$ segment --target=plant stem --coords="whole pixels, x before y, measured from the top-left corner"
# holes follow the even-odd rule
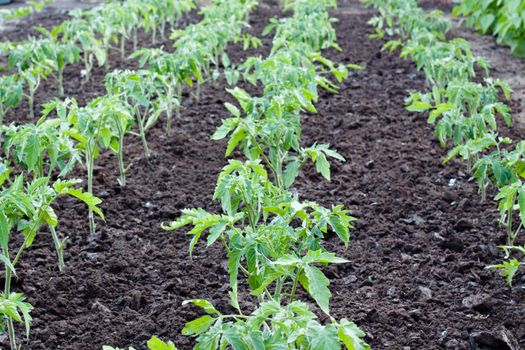
[[[508,244],[510,246],[514,245],[513,244],[514,238],[513,240],[512,225],[513,210],[511,207],[508,212],[507,221],[507,226]]]
[[[86,152],[86,160],[88,176],[88,193],[93,194],[93,176],[94,156],[92,151],[91,149]],[[96,228],[93,211],[90,207],[88,210],[88,215],[90,231],[91,236],[95,236],[95,228]]]
[[[3,121],[5,113],[5,109],[3,104],[0,100],[0,125],[3,124]]]
[[[182,88],[179,84],[177,87],[177,96],[178,103],[175,107],[176,111],[176,119],[179,120],[180,120],[181,115],[182,97]]]
[[[152,33],[152,45],[156,45],[157,44],[157,40],[156,37],[157,31],[156,26],[153,26]]]
[[[7,318],[7,324],[9,341],[11,350],[17,350],[15,331],[14,333],[14,324],[12,318],[8,316],[4,316]],[[7,300],[11,292],[11,281],[12,271],[9,267],[5,266],[5,275],[4,296]],[[3,248],[3,253],[4,257],[9,261],[9,252],[7,248]]]
[[[172,131],[172,124],[173,104],[173,93],[171,85],[168,88],[167,94],[168,98],[166,113],[167,120],[166,125],[166,133],[169,137],[170,136]]]
[[[126,37],[122,36],[121,41],[121,56],[122,60],[125,60],[126,58]]]
[[[297,273],[296,278],[295,277],[292,289],[290,296],[290,303],[294,301],[293,300],[295,296],[296,291],[299,278],[300,274],[302,273],[302,269],[300,268]]]
[[[65,239],[64,241],[60,241],[55,229],[52,225],[48,225],[52,236],[56,251],[58,259],[58,263],[59,271],[62,272],[64,271],[64,266],[65,268],[63,253]]]
[[[35,87],[29,85],[28,90],[29,88],[29,95],[27,96],[28,100],[29,110],[29,119],[34,119],[35,114],[34,111],[34,101]]]
[[[88,82],[89,82],[90,78],[91,68],[90,57],[87,50],[85,51],[84,52],[84,61],[85,77],[85,81]]]
[[[201,85],[202,85],[200,80],[197,80],[196,92],[195,97],[196,102],[200,102],[201,90]]]
[[[281,298],[281,294],[284,280],[283,280],[282,276],[281,278],[278,278],[276,282],[275,293],[274,291],[275,300],[276,300],[280,302]]]
[[[141,139],[143,144],[144,152],[144,156],[147,158],[151,157],[150,156],[150,151],[147,143],[144,126],[144,119],[140,112],[138,110],[137,114],[139,129]]]
[[[161,23],[160,27],[161,35],[162,40],[165,40],[166,36],[165,38],[165,33],[166,21],[163,20]]]
[[[137,35],[137,29],[136,27],[133,31],[133,51],[136,51],[137,49],[138,40]]]
[[[64,92],[63,75],[63,69],[59,69],[58,74],[58,80],[57,78],[59,93],[59,97],[63,97],[64,96]]]
[[[118,154],[119,170],[120,175],[119,177],[119,181],[118,181],[121,187],[125,187],[126,183],[126,170],[124,165],[123,154],[124,141],[124,137],[123,133],[120,133],[119,138],[119,150]]]

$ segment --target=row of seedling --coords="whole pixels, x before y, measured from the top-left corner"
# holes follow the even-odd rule
[[[225,50],[228,42],[246,39],[240,36],[248,15],[254,6],[255,2],[217,0],[202,9],[204,25],[190,26],[174,35],[176,49],[174,55],[154,50],[162,59],[157,66],[148,59],[144,64],[148,65],[147,69],[135,72],[129,71],[114,71],[106,76],[107,95],[95,99],[80,107],[74,99],[55,100],[43,105],[41,117],[36,124],[0,126],[5,158],[0,165],[0,184],[2,188],[0,200],[0,244],[2,248],[1,258],[6,271],[5,291],[0,297],[2,328],[8,333],[11,349],[17,349],[14,322],[24,322],[29,335],[31,305],[25,301],[23,295],[11,291],[11,277],[16,273],[15,267],[25,250],[30,247],[43,226],[48,226],[56,248],[60,270],[64,269],[63,251],[67,238],[61,239],[55,229],[58,224],[58,218],[52,207],[58,196],[69,195],[77,198],[88,204],[90,235],[95,235],[95,214],[104,217],[98,206],[101,202],[93,193],[93,170],[95,162],[102,152],[109,149],[117,155],[120,175],[118,180],[121,186],[125,186],[124,139],[129,132],[139,135],[144,143],[145,156],[149,155],[145,135],[163,113],[171,117],[170,104],[181,106],[175,96],[167,92],[193,85],[198,80],[201,84],[211,71],[210,59],[216,55],[216,51],[209,53],[211,46],[203,44],[205,34],[198,32],[201,27],[210,40],[213,25],[218,36],[222,33],[221,41],[216,43],[215,50]],[[67,32],[62,29],[89,22],[96,17],[108,16],[112,13],[135,13],[128,8],[135,5],[146,18],[169,14],[165,6],[174,6],[178,8],[193,8],[192,3],[183,0],[179,3],[172,1],[128,1],[119,8],[117,3],[109,3],[86,14],[78,13],[76,18],[61,25],[56,38],[65,38]],[[87,170],[87,192],[82,191],[77,185],[82,181],[67,177],[79,163]],[[16,231],[24,235],[23,244],[17,249],[15,257],[9,252]],[[162,36],[165,24],[173,17],[163,18],[159,23],[159,18],[155,18],[155,27],[159,27]],[[99,22],[95,36],[106,31],[113,31],[115,27],[105,28],[106,22]],[[179,56],[185,56],[189,49],[202,60],[181,60]],[[30,67],[34,60],[9,59],[16,63],[27,62],[23,67]],[[32,40],[24,45],[49,43],[51,39]],[[20,46],[12,46],[13,50],[10,57],[19,53]],[[183,81],[172,80],[169,74],[183,77]],[[178,38],[187,38],[186,44],[180,44]],[[155,33],[152,25],[143,28]],[[138,133],[133,132],[135,122],[138,126]],[[226,22],[230,23],[227,29],[222,30]],[[12,172],[22,174],[13,178]],[[179,18],[175,15],[174,26]],[[189,40],[196,33],[194,41]],[[76,53],[84,51],[73,49]],[[53,112],[57,118],[50,117]],[[142,50],[139,55],[144,58]]]
[[[126,40],[133,40],[135,47],[137,43],[138,30],[143,30],[151,33],[152,41],[155,45],[158,28],[162,28],[159,33],[164,36],[166,26],[176,27],[183,15],[195,7],[193,0],[154,0],[131,0],[123,3],[109,2],[86,11],[71,11],[71,18],[49,31],[42,28],[37,28],[43,36],[18,43],[4,42],[0,48],[0,53],[7,58],[7,74],[0,77],[0,124],[8,110],[15,108],[22,100],[26,100],[29,107],[28,118],[33,119],[35,115],[35,94],[44,79],[53,78],[56,82],[59,97],[64,97],[64,72],[67,66],[82,62],[84,69],[78,72],[86,81],[90,80],[92,70],[96,66],[105,67],[108,72],[110,50],[119,50],[124,58],[126,57]]]
[[[510,88],[505,82],[489,78],[490,68],[488,62],[482,57],[473,55],[470,44],[462,39],[446,39],[450,24],[439,11],[427,12],[419,7],[415,0],[406,1],[394,0],[385,1],[371,0],[364,0],[365,4],[378,7],[380,14],[369,21],[376,29],[375,37],[392,37],[383,47],[392,51],[401,48],[401,57],[407,57],[413,60],[419,69],[424,70],[432,91],[412,93],[406,101],[408,111],[428,113],[428,123],[435,125],[435,133],[442,146],[450,146],[451,149],[446,157],[445,162],[457,157],[465,161],[477,183],[483,202],[490,187],[496,188],[497,193],[494,199],[499,202],[500,222],[507,230],[507,244],[501,247],[505,252],[505,259],[502,263],[489,267],[500,269],[510,285],[520,266],[525,263],[511,256],[512,251],[523,254],[525,249],[515,244],[525,222],[525,185],[522,180],[525,173],[525,140],[514,144],[511,139],[498,134],[499,119],[509,127],[511,123],[510,107],[500,98],[510,99]]]
[[[330,179],[330,158],[345,161],[342,156],[325,144],[301,145],[301,118],[304,113],[315,113],[320,88],[336,93],[339,85],[348,75],[348,67],[331,61],[322,55],[322,49],[339,48],[327,9],[335,6],[335,1],[298,0],[289,2],[283,9],[293,11],[293,17],[272,21],[263,34],[275,33],[271,52],[267,58],[251,57],[238,67],[242,79],[261,88],[262,96],[253,96],[239,87],[228,90],[237,101],[237,106],[229,103],[224,104],[230,114],[212,136],[214,140],[227,139],[226,157],[230,157],[236,149],[244,154],[243,160],[230,159],[219,175],[213,198],[221,204],[220,213],[211,213],[202,208],[186,209],[176,221],[162,225],[165,230],[176,230],[190,226],[190,256],[199,242],[205,240],[206,246],[221,244],[227,252],[231,308],[224,312],[205,299],[194,299],[184,302],[201,307],[204,315],[186,324],[181,333],[197,338],[195,349],[339,349],[370,349],[363,339],[364,333],[352,322],[344,318],[338,321],[330,315],[330,282],[321,269],[324,265],[349,263],[326,248],[326,237],[334,233],[347,247],[354,218],[340,205],[324,207],[314,202],[301,200],[294,187],[301,171],[310,162],[325,179]],[[175,349],[174,343],[168,342],[158,349]],[[329,320],[325,323],[321,322],[316,311],[323,313]],[[153,338],[150,345],[159,344],[159,338]],[[239,291],[243,283],[249,292]],[[246,300],[257,306],[247,308]],[[306,302],[304,298],[311,298],[315,305]]]

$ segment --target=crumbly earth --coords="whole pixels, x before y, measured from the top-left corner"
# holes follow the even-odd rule
[[[361,7],[357,0],[346,0],[334,14],[339,20],[336,25],[342,52],[330,51],[326,55],[337,62],[362,64],[366,70],[352,73],[338,94],[322,93],[317,114],[306,114],[303,119],[303,144],[329,143],[348,159],[345,163],[334,163],[332,182],[326,182],[309,166],[297,182],[296,189],[303,198],[329,205],[342,203],[359,218],[346,251],[335,238],[328,245],[351,263],[326,269],[333,294],[331,310],[336,318],[347,317],[363,328],[373,349],[513,349],[502,340],[502,332],[525,347],[524,292],[525,278],[519,275],[513,288],[509,288],[495,271],[484,269],[503,258],[497,246],[505,241],[504,229],[499,228],[496,204],[490,200],[481,205],[479,195],[463,164],[455,162],[445,165],[441,163],[446,151],[439,146],[424,116],[407,112],[404,108],[404,99],[410,91],[427,89],[424,77],[410,62],[381,51],[382,42],[367,38],[373,30],[365,23],[373,13]],[[95,193],[102,198],[106,222],[99,221],[96,237],[89,237],[85,207],[72,200],[66,200],[57,207],[60,217],[59,233],[70,237],[65,256],[67,269],[63,275],[58,272],[51,239],[44,231],[21,260],[14,289],[25,294],[34,306],[32,334],[23,349],[95,350],[107,345],[145,349],[145,341],[153,334],[174,340],[180,349],[192,349],[193,340],[179,334],[184,324],[198,316],[200,310],[180,304],[187,298],[206,298],[224,310],[228,308],[228,280],[225,268],[225,254],[221,247],[198,245],[190,261],[188,253],[189,238],[182,232],[164,232],[159,223],[177,218],[183,208],[200,207],[213,211],[219,209],[211,199],[217,175],[226,162],[224,157],[225,143],[210,140],[210,136],[226,113],[222,103],[233,99],[225,93],[225,82],[204,86],[200,103],[187,100],[182,116],[172,137],[166,137],[160,123],[148,135],[154,155],[148,162],[141,158],[141,143],[132,135],[126,141],[126,161],[132,163],[127,186],[121,189],[116,181],[118,171],[116,158],[108,153],[97,159]],[[79,72],[82,66],[73,66],[66,73],[66,94],[77,98],[81,104],[103,93],[103,71],[97,69],[90,84],[81,84]],[[252,33],[258,36],[271,17],[282,16],[274,2],[261,4],[251,17]],[[261,49],[244,52],[234,45],[228,50],[236,63],[250,55],[268,53],[272,41],[266,38]],[[38,102],[45,102],[56,94],[54,83],[50,79],[38,92]],[[27,107],[23,105],[8,116],[8,121],[25,122]],[[116,52],[112,57],[112,68],[136,68],[136,61],[122,62]],[[525,133],[519,126],[503,132],[517,139]],[[74,175],[82,179],[85,173],[80,168]],[[520,101],[512,101],[512,105],[519,113]],[[149,38],[143,34],[143,45],[149,45]],[[242,304],[248,311],[252,305],[249,301]],[[195,21],[199,18],[193,13],[188,20]]]

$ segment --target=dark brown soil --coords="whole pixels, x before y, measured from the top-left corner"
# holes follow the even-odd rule
[[[480,204],[475,184],[469,181],[463,165],[455,163],[444,166],[440,163],[445,152],[434,140],[432,128],[426,124],[424,116],[406,112],[402,101],[411,90],[425,89],[424,78],[411,63],[380,51],[381,42],[366,38],[373,31],[366,23],[369,13],[342,9],[334,14],[341,20],[336,26],[343,52],[329,52],[328,56],[336,61],[361,64],[367,70],[353,73],[337,95],[323,93],[318,106],[319,114],[304,116],[304,145],[316,142],[330,143],[347,158],[346,164],[333,164],[333,180],[329,184],[308,168],[298,181],[297,190],[303,197],[328,205],[341,202],[359,218],[349,249],[344,251],[334,239],[333,248],[352,263],[327,269],[333,294],[332,311],[335,317],[353,319],[367,332],[372,349],[507,349],[502,345],[482,345],[483,340],[497,337],[502,326],[525,346],[525,324],[523,312],[525,306],[524,277],[519,275],[511,290],[496,273],[484,267],[502,258],[496,246],[504,242],[504,232],[497,224],[496,203]],[[122,189],[116,184],[117,170],[115,157],[106,153],[97,161],[95,193],[103,199],[107,222],[99,222],[97,237],[89,238],[85,209],[74,201],[67,201],[58,208],[62,218],[58,232],[71,237],[66,254],[67,271],[62,276],[58,273],[51,240],[44,232],[23,258],[17,270],[20,277],[13,289],[25,293],[35,308],[31,338],[25,349],[99,350],[103,344],[144,349],[145,341],[153,334],[174,340],[181,349],[191,349],[192,339],[179,335],[184,323],[198,316],[198,310],[180,305],[184,299],[205,297],[221,308],[228,308],[228,281],[223,250],[218,246],[206,249],[202,244],[195,249],[193,260],[188,257],[188,238],[181,232],[164,232],[159,223],[176,218],[184,207],[202,207],[209,210],[218,209],[211,199],[217,175],[224,164],[225,144],[209,140],[225,113],[222,103],[231,100],[221,85],[204,87],[201,103],[188,102],[174,135],[166,138],[160,123],[148,136],[156,156],[148,162],[141,160],[142,145],[131,135],[127,141],[126,158],[133,163],[127,188]],[[81,85],[74,67],[68,73],[66,93],[84,102],[102,92],[102,71],[97,71],[91,84]],[[252,17],[253,33],[259,34],[270,17],[279,14],[277,8],[262,4]],[[54,92],[50,81],[39,93],[39,102],[49,99]],[[242,53],[237,46],[229,50],[237,61],[255,52]],[[133,67],[134,63],[124,63],[115,55],[113,67]],[[8,116],[10,120],[21,119],[25,106]],[[270,42],[266,40],[260,53],[267,54]],[[346,2],[354,8],[360,8],[356,0]]]

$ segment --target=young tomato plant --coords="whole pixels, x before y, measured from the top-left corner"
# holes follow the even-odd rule
[[[222,124],[212,136],[215,141],[230,136],[226,153],[228,157],[236,148],[240,148],[250,160],[262,159],[271,171],[276,185],[281,188],[289,188],[293,183],[298,175],[300,169],[307,160],[312,160],[316,166],[317,171],[322,174],[325,178],[330,179],[330,166],[326,157],[332,157],[344,162],[344,158],[335,151],[330,149],[328,145],[314,145],[308,148],[301,147],[299,143],[301,134],[300,119],[301,104],[297,100],[269,99],[265,97],[257,98],[252,97],[245,91],[239,88],[229,91],[236,98],[243,109],[245,116],[241,118],[241,112],[234,106],[228,103],[225,105],[232,115],[230,119],[223,120]]]
[[[81,151],[84,159],[84,165],[87,171],[87,193],[93,196],[93,174],[94,162],[100,154],[101,149],[106,149],[114,145],[115,149],[118,149],[118,134],[112,126],[112,117],[114,113],[120,113],[114,109],[118,102],[115,98],[107,97],[100,97],[90,102],[84,107],[79,107],[76,100],[55,101],[46,105],[48,113],[55,108],[60,117],[71,125],[71,129],[67,131],[68,135],[77,142],[76,148]],[[90,206],[88,216],[90,231],[91,235],[95,235],[95,226],[94,211]]]
[[[525,266],[525,259],[523,259],[525,256],[525,246],[516,246],[513,245],[509,246],[500,246],[499,248],[504,250],[505,254],[505,260],[499,264],[487,266],[487,268],[499,270],[501,274],[505,279],[508,285],[512,287],[513,280],[520,267]],[[521,261],[515,258],[511,258],[510,256],[513,251],[521,255],[522,255],[522,260]]]
[[[257,309],[251,316],[244,316],[238,301],[239,274],[244,274],[253,295],[257,297],[261,308],[268,307],[293,310],[303,304],[295,300],[297,288],[302,287],[316,302],[319,308],[328,315],[330,298],[329,281],[321,270],[315,265],[339,264],[347,261],[326,250],[322,241],[328,230],[333,231],[347,246],[349,239],[349,229],[354,218],[340,206],[335,206],[330,209],[322,207],[313,202],[300,202],[297,197],[275,186],[271,183],[263,166],[257,162],[230,161],[219,177],[214,197],[221,202],[223,213],[219,215],[208,213],[201,209],[187,209],[179,219],[163,228],[173,230],[189,225],[193,227],[188,234],[193,236],[190,246],[190,253],[208,229],[207,246],[211,245],[220,240],[227,249],[231,291],[230,296],[232,306],[238,311],[238,316],[224,316],[216,311],[211,312],[215,317],[206,317],[190,322],[183,332],[189,335],[199,335],[198,342],[206,343],[211,338],[219,340],[223,331],[238,336],[246,331],[261,332],[261,324],[256,322],[252,325],[222,322],[228,319],[247,322],[253,318],[270,322],[273,317],[261,318]],[[282,333],[275,329],[284,339],[273,339],[271,333],[266,335],[274,346],[289,338],[289,329],[281,329]],[[363,333],[351,342],[361,344]],[[297,342],[298,348],[303,348],[309,341]],[[254,339],[243,339],[241,343],[253,344]],[[206,324],[198,332],[196,326],[202,322]],[[341,343],[337,335],[330,342]],[[325,328],[316,322],[315,327]],[[308,318],[304,324],[314,320]],[[225,337],[226,342],[232,341]]]
[[[147,141],[146,134],[147,130],[153,126],[157,121],[162,113],[164,113],[167,107],[167,103],[162,103],[161,92],[159,88],[160,82],[159,76],[155,73],[147,70],[133,71],[119,71],[117,70],[107,75],[105,85],[109,94],[129,105],[132,109],[139,128],[139,136],[142,142],[144,150],[144,157],[149,158],[151,154]]]
[[[0,133],[3,137],[3,145],[6,159],[12,159],[14,163],[20,166],[34,178],[47,176],[51,177],[57,169],[59,172],[58,177],[63,177],[70,173],[78,162],[80,162],[80,155],[68,133],[70,126],[66,121],[59,119],[48,119],[42,118],[35,124],[25,124],[18,126],[13,125],[0,127]]]
[[[171,136],[173,123],[173,108],[175,108],[176,120],[180,120],[182,101],[182,93],[186,84],[192,85],[194,83],[190,77],[192,73],[191,65],[183,65],[177,54],[169,54],[160,49],[142,49],[133,53],[130,57],[135,58],[139,58],[139,66],[144,67],[147,63],[149,66],[149,70],[157,74],[160,83],[160,87],[163,91],[162,95],[164,96],[166,111],[166,133]],[[199,77],[199,72],[195,67],[195,73]]]
[[[75,180],[69,181],[58,180],[50,186],[48,177],[38,178],[25,185],[23,176],[18,176],[11,182],[9,176],[9,169],[4,167],[1,176],[0,209],[0,246],[2,250],[1,260],[5,270],[5,279],[3,296],[0,300],[2,307],[0,313],[4,314],[2,329],[7,329],[11,350],[17,350],[14,322],[25,322],[26,333],[28,337],[31,319],[30,314],[32,307],[24,301],[24,297],[11,291],[12,276],[16,274],[15,268],[21,257],[23,252],[31,246],[42,226],[46,224],[54,228],[58,223],[58,218],[51,205],[61,196],[68,195],[78,198],[88,205],[90,209],[102,215],[97,206],[101,201],[97,198],[72,187],[80,181]],[[16,232],[20,232],[23,236],[23,242],[18,248],[14,257],[10,254],[10,249],[14,246],[9,242],[15,239],[11,236]],[[63,248],[63,242],[54,242]]]
[[[5,115],[7,111],[17,106],[20,102],[23,96],[23,84],[17,75],[8,75],[0,78],[0,125],[3,124],[3,120]]]
[[[59,98],[64,96],[64,83],[63,78],[64,70],[67,65],[79,62],[80,58],[80,52],[78,48],[75,44],[67,42],[65,43],[60,43],[53,39],[49,39],[41,42],[40,49],[42,58],[45,59],[48,65],[54,73],[51,73],[55,79],[58,85]]]
[[[371,350],[370,346],[363,341],[365,334],[356,324],[343,317],[339,322],[332,318],[328,324],[324,325],[320,323],[316,314],[310,310],[308,304],[300,301],[294,301],[285,306],[273,301],[262,302],[258,308],[248,315],[242,314],[222,314],[209,302],[205,300],[195,299],[186,301],[202,308],[206,314],[195,320],[187,323],[182,333],[186,335],[196,337],[197,343],[196,349],[207,349],[214,350],[228,347],[234,349],[264,349],[268,348],[283,349],[321,349],[340,350],[343,346],[349,350]]]

